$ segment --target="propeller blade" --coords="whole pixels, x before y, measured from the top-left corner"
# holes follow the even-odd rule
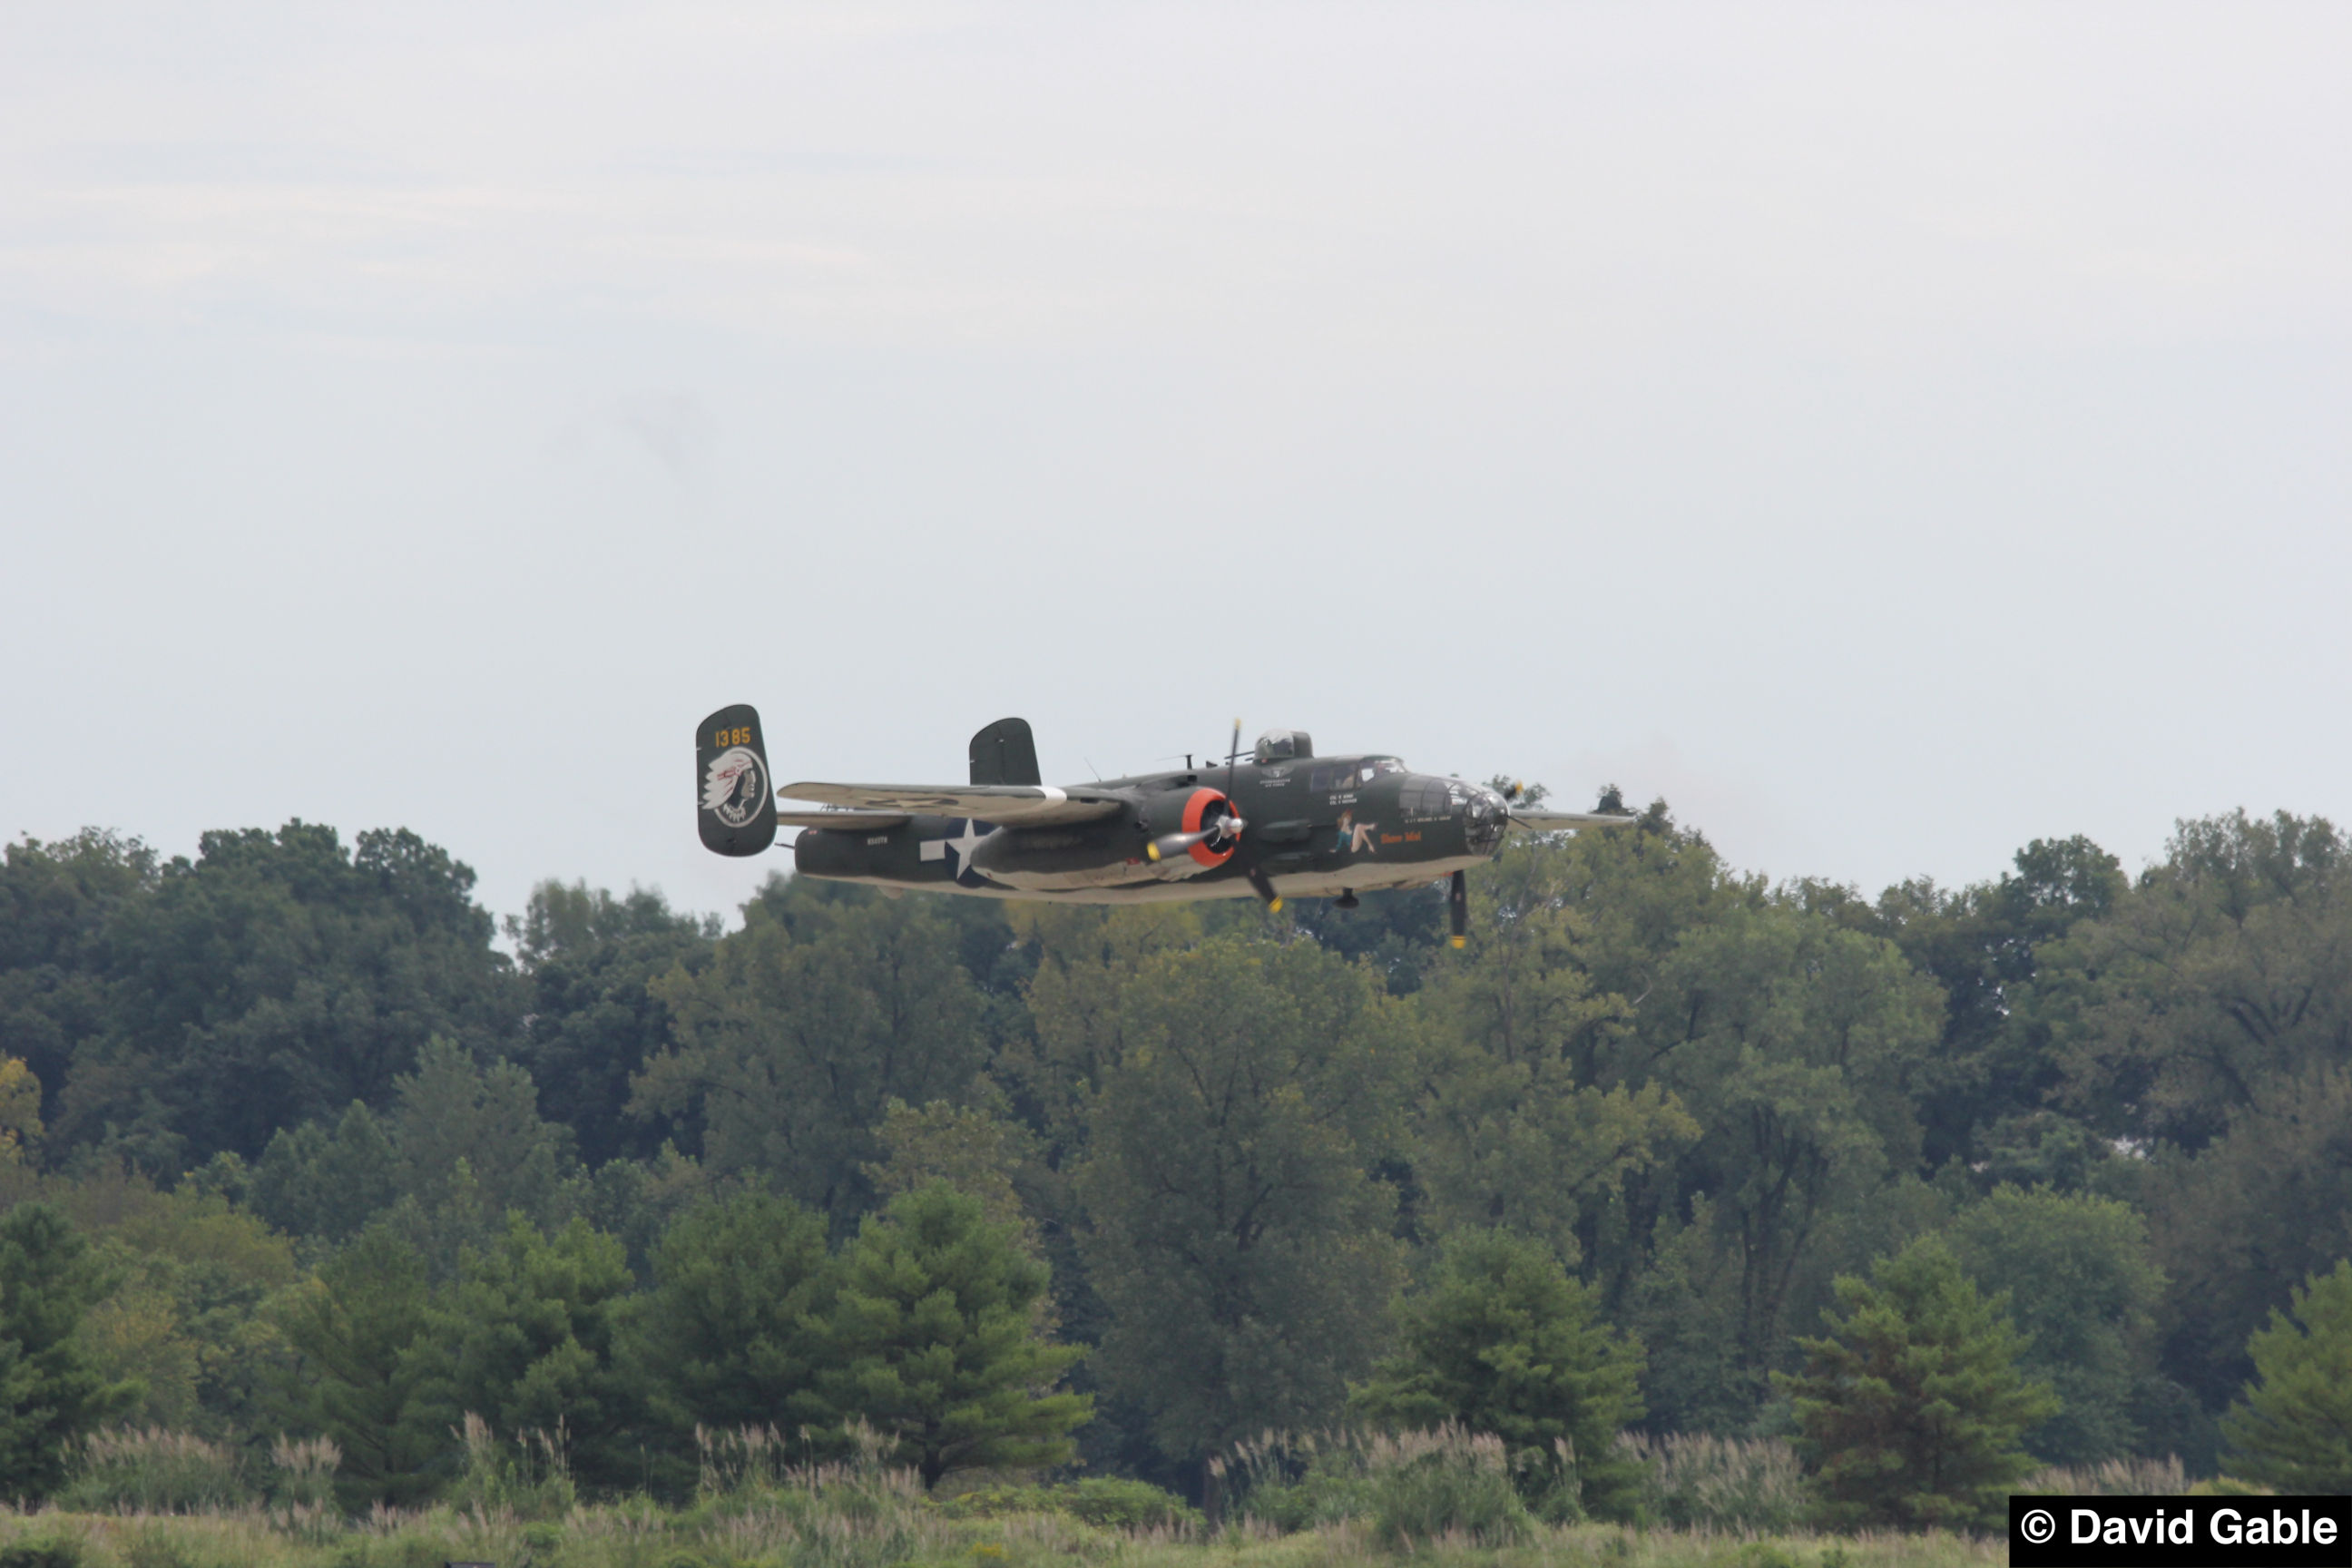
[[[1451,946],[1459,949],[1465,947],[1468,924],[1468,900],[1465,872],[1457,869],[1452,875],[1449,885],[1448,904]]]
[[[1166,835],[1149,841],[1146,846],[1146,857],[1154,862],[1183,854],[1197,845],[1239,837],[1245,827],[1245,822],[1237,816],[1218,817],[1209,826],[1194,831]]]
[[[1253,865],[1245,869],[1244,875],[1250,885],[1271,912],[1280,912],[1284,900],[1273,886],[1270,879],[1262,868]]]

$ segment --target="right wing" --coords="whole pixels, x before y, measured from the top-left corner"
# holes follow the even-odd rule
[[[1116,814],[1126,802],[1113,792],[1084,789],[1070,791],[1048,785],[907,785],[799,782],[778,788],[779,797],[851,808],[860,813],[918,814],[971,818],[1004,826],[1030,826],[1086,822]],[[788,813],[781,820],[801,826],[828,826],[822,814]],[[821,820],[799,821],[804,816]]]
[[[1523,810],[1514,808],[1510,815],[1510,826],[1530,832],[1544,833],[1587,827],[1608,827],[1630,826],[1640,820],[1636,816],[1595,813]]]

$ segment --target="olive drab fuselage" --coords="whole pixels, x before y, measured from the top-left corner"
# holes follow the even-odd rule
[[[998,825],[975,817],[916,814],[887,829],[804,827],[793,850],[799,874],[897,888],[1087,902],[1145,901],[1253,896],[1248,868],[1260,869],[1285,896],[1323,896],[1421,885],[1491,858],[1508,820],[1503,797],[1483,785],[1411,772],[1393,757],[1370,754],[1238,763],[1108,780],[1084,786],[1087,795],[1124,796],[1120,808],[1094,821],[1036,826]],[[1244,823],[1236,843],[1202,842],[1155,859],[1150,848],[1168,836],[1197,833],[1232,814]]]
[[[801,829],[793,852],[798,874],[886,888],[1102,903],[1255,896],[1278,909],[1283,896],[1338,896],[1344,907],[1357,892],[1450,880],[1449,920],[1458,945],[1466,922],[1464,871],[1492,857],[1511,827],[1538,834],[1633,823],[1624,814],[1543,811],[1485,784],[1412,772],[1385,753],[1318,757],[1305,732],[1269,730],[1243,758],[1238,724],[1225,762],[1063,787],[1043,784],[1030,726],[1018,717],[996,721],[971,737],[968,784],[898,784],[804,781],[774,786],[756,709],[740,703],[711,713],[697,738],[698,828],[707,848],[735,858],[764,853],[782,826]]]

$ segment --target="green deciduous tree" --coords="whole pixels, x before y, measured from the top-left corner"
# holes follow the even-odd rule
[[[1475,879],[1474,942],[1461,959],[1431,966],[1416,1001],[1428,1024],[1421,1093],[1413,1101],[1414,1173],[1426,1193],[1426,1230],[1500,1226],[1538,1237],[1566,1258],[1579,1255],[1578,1231],[1633,1172],[1643,1170],[1700,1131],[1662,1083],[1603,1085],[1631,1013],[1623,998],[1593,992],[1582,955],[1590,919],[1570,899],[1575,862],[1556,845],[1523,842],[1507,847],[1497,865]]]
[[[67,1446],[82,1434],[130,1410],[142,1392],[136,1383],[110,1382],[92,1367],[78,1332],[89,1310],[116,1283],[102,1272],[89,1246],[57,1209],[44,1203],[21,1204],[0,1217],[0,1491],[17,1498],[42,1498],[62,1480]]]
[[[2304,1280],[2352,1251],[2352,1070],[2328,1065],[2263,1083],[2250,1104],[2231,1114],[2224,1134],[2194,1155],[2162,1147],[2146,1163],[2138,1194],[2148,1211],[2158,1259],[2173,1282],[2167,1311],[2166,1369],[2218,1411],[2252,1373],[2245,1352],[2250,1338]]]
[[[512,1062],[478,1063],[454,1042],[436,1037],[419,1051],[415,1071],[394,1078],[394,1105],[383,1116],[354,1100],[331,1132],[317,1121],[275,1135],[253,1175],[250,1196],[257,1210],[289,1231],[341,1241],[398,1204],[402,1228],[424,1249],[438,1278],[449,1276],[459,1244],[488,1241],[512,1211],[546,1228],[573,1215],[586,1201],[586,1184],[573,1154],[572,1131],[538,1115],[535,1087],[526,1070]]]
[[[1760,900],[1731,906],[1685,934],[1661,963],[1654,998],[1644,1005],[1633,1047],[1648,1078],[1671,1089],[1702,1131],[1675,1159],[1667,1194],[1640,1181],[1636,1199],[1661,1210],[1653,1230],[1676,1209],[1707,1196],[1712,1245],[1728,1264],[1721,1295],[1682,1302],[1692,1309],[1727,1301],[1740,1389],[1751,1407],[1761,1399],[1767,1371],[1788,1364],[1790,1328],[1827,1303],[1835,1274],[1903,1241],[1933,1202],[1916,1176],[1920,1143],[1910,1089],[1937,1040],[1942,998],[1889,944],[1788,902]],[[1716,1273],[1694,1256],[1692,1279]],[[1667,1419],[1688,1420],[1687,1413],[1661,1405]],[[1617,1289],[1630,1299],[1631,1280],[1620,1274]]]
[[[593,1166],[624,1156],[654,1157],[659,1138],[644,1120],[626,1115],[632,1079],[667,1041],[669,1011],[648,986],[676,966],[697,972],[707,963],[720,929],[717,919],[674,911],[656,890],[635,889],[624,898],[583,885],[547,881],[534,888],[524,917],[507,922],[530,991],[530,1013],[514,1051],[538,1085],[542,1113],[574,1131],[582,1157]]]
[[[97,1367],[112,1380],[142,1382],[146,1394],[130,1418],[230,1442],[264,1426],[256,1394],[283,1355],[270,1305],[299,1279],[293,1245],[249,1213],[187,1181],[163,1192],[138,1174],[114,1170],[45,1184],[49,1195],[89,1240],[95,1256],[120,1284],[92,1309],[79,1332]]]
[[[1021,1191],[1043,1178],[1037,1140],[1028,1130],[983,1106],[957,1106],[941,1101],[919,1109],[893,1100],[876,1131],[886,1158],[866,1167],[866,1175],[884,1202],[941,1180],[980,1201],[990,1223],[1013,1226],[1026,1247],[1036,1251],[1038,1226]]]
[[[982,1201],[937,1182],[899,1196],[866,1221],[839,1260],[836,1296],[824,1321],[820,1393],[838,1419],[863,1419],[894,1442],[929,1487],[954,1469],[1055,1464],[1071,1457],[1067,1434],[1090,1415],[1091,1397],[1050,1390],[1057,1376],[1082,1354],[1078,1347],[1049,1345],[1039,1333],[1036,1310],[1050,1274],[1020,1246],[1018,1226],[990,1222]]]
[[[2019,1366],[2029,1377],[2050,1384],[2060,1408],[2024,1436],[2025,1447],[2038,1458],[2052,1464],[2089,1465],[2138,1451],[2134,1409],[2154,1374],[2153,1319],[2164,1281],[2151,1259],[2144,1218],[2116,1199],[2004,1186],[1958,1214],[1948,1234],[1965,1271],[1986,1293],[2007,1298],[2011,1320],[2025,1336]]]
[[[23,1059],[42,1084],[54,1090],[64,1083],[78,1043],[104,1034],[111,1025],[110,924],[128,908],[153,893],[160,872],[156,854],[137,839],[88,828],[71,838],[46,843],[27,837],[0,849],[0,1052]]]
[[[2273,1312],[2267,1327],[2254,1332],[2249,1348],[2256,1375],[2222,1423],[2234,1474],[2287,1493],[2340,1493],[2352,1490],[2352,1260],[2341,1260],[2330,1272],[2313,1276],[2294,1294],[2290,1310]]]
[[[486,1057],[515,1029],[525,998],[508,961],[491,947],[492,918],[472,902],[473,870],[406,830],[363,831],[349,850],[331,828],[295,822],[279,830],[205,833],[196,860],[175,859],[159,871],[152,893],[127,900],[107,919],[97,961],[109,981],[104,1029],[78,1043],[53,1124],[68,1142],[97,1144],[161,1173],[199,1164],[222,1149],[256,1160],[276,1130],[337,1114],[354,1099],[382,1107],[428,1037],[439,1033]]]
[[[1775,1384],[1790,1395],[1827,1519],[1841,1525],[1876,1524],[1906,1528],[1990,1528],[2001,1516],[2004,1491],[2032,1467],[2021,1436],[2057,1409],[2047,1386],[2027,1381],[2016,1365],[2024,1342],[2005,1318],[2006,1300],[1981,1296],[1941,1237],[1927,1237],[1876,1265],[1869,1279],[1841,1276],[1834,1284],[1844,1315],[1829,1312],[1827,1336],[1798,1341],[1807,1358],[1801,1375],[1776,1374]]]
[[[2035,1006],[2052,1018],[2065,1074],[2063,1099],[2109,1134],[2163,1140],[2194,1151],[2222,1132],[2231,1114],[2254,1104],[2264,1085],[2345,1061],[2352,1052],[2352,863],[2343,836],[2326,820],[2277,814],[2263,820],[2241,813],[2179,823],[2163,862],[2148,870],[2105,918],[2086,922],[2045,955]]]
[[[1348,1381],[1368,1370],[1399,1272],[1392,1189],[1370,1172],[1401,1141],[1402,1079],[1413,1058],[1410,1019],[1373,971],[1300,942],[1279,944],[1228,937],[1141,960],[1095,1009],[1054,1020],[1086,1038],[1052,1042],[1063,1059],[1094,1061],[1084,1102],[1091,1137],[1076,1184],[1089,1223],[1083,1251],[1109,1317],[1095,1364],[1107,1387],[1144,1405],[1164,1450],[1194,1457],[1267,1427],[1304,1428],[1327,1421],[1341,1408]]]
[[[1924,1137],[1923,1163],[1931,1171],[1957,1159],[1981,1165],[1998,1155],[1992,1140],[2015,1143],[2018,1126],[2047,1117],[2044,1100],[2062,1079],[2047,1022],[2032,1005],[2042,954],[2085,921],[2106,917],[2128,887],[2117,859],[2084,837],[2033,841],[2014,855],[2011,869],[1992,881],[1950,890],[1921,878],[1889,887],[1873,904],[1833,884],[1800,883],[1802,900],[1849,928],[1892,941],[1910,962],[1943,987],[1948,1004],[1941,1045],[1916,1087]]]
[[[1569,1275],[1558,1258],[1544,1243],[1497,1230],[1460,1232],[1447,1240],[1437,1274],[1426,1290],[1407,1297],[1400,1307],[1399,1347],[1356,1392],[1351,1404],[1359,1413],[1393,1428],[1432,1428],[1450,1420],[1502,1437],[1524,1490],[1566,1512],[1579,1506],[1600,1517],[1625,1517],[1632,1510],[1639,1468],[1617,1452],[1615,1435],[1640,1416],[1641,1349],[1602,1321],[1594,1292]],[[1572,1479],[1559,1468],[1561,1444],[1572,1454]]]
[[[961,966],[941,959],[952,950],[952,929],[919,900],[822,900],[789,898],[779,889],[747,907],[745,928],[719,942],[710,963],[698,973],[675,968],[650,988],[671,1013],[674,1047],[654,1058],[637,1081],[634,1105],[642,1115],[670,1117],[699,1135],[703,1163],[714,1174],[758,1172],[845,1230],[872,1200],[864,1168],[880,1154],[872,1131],[892,1098],[918,1104],[965,1096],[982,1063],[982,997]]]

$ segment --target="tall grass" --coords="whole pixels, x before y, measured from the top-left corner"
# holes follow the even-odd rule
[[[840,1434],[847,1457],[822,1461],[806,1458],[818,1445],[815,1433],[801,1433],[799,1463],[792,1459],[793,1447],[773,1427],[746,1426],[729,1432],[701,1429],[697,1434],[702,1490],[695,1506],[671,1521],[672,1534],[688,1533],[722,1560],[789,1563],[794,1568],[875,1568],[946,1554],[962,1532],[930,1505],[918,1471],[886,1461],[894,1443],[861,1420],[846,1425]]]
[[[1309,1434],[1265,1434],[1211,1461],[1211,1475],[1238,1494],[1235,1515],[1245,1523],[1285,1533],[1363,1521],[1384,1544],[1459,1538],[1495,1547],[1524,1539],[1534,1521],[1515,1484],[1502,1439],[1448,1422],[1431,1430],[1390,1434],[1339,1429]]]
[[[450,1490],[450,1500],[459,1510],[528,1520],[559,1519],[577,1506],[577,1492],[570,1474],[568,1426],[561,1415],[553,1431],[535,1428],[517,1434],[510,1444],[499,1440],[486,1421],[469,1410],[451,1434],[463,1444],[463,1468]]]
[[[2189,1485],[2181,1460],[2176,1456],[2161,1459],[2121,1458],[2078,1468],[2051,1467],[2029,1478],[2018,1489],[2030,1493],[2131,1496],[2179,1495],[2188,1492]]]
[[[58,1498],[61,1508],[90,1512],[184,1513],[216,1511],[248,1506],[257,1500],[241,1458],[234,1449],[184,1431],[127,1426],[94,1432],[82,1438],[72,1455],[69,1480]]]
[[[1502,1438],[1449,1423],[1433,1430],[1374,1436],[1365,1451],[1371,1489],[1373,1531],[1381,1543],[1393,1547],[1441,1539],[1463,1539],[1484,1548],[1511,1544],[1527,1538],[1534,1522],[1513,1481]]]
[[[1806,1518],[1808,1504],[1800,1462],[1790,1444],[1777,1438],[1742,1439],[1699,1433],[1655,1436],[1626,1432],[1618,1437],[1619,1447],[1642,1464],[1643,1478],[1639,1511],[1645,1520],[1679,1528],[1736,1532],[1772,1532],[1794,1529]]]

